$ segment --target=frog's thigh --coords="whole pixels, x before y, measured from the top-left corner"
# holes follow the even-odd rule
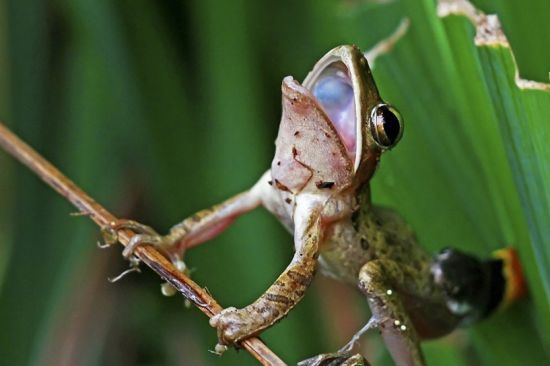
[[[396,290],[396,285],[405,283],[405,275],[399,265],[395,261],[379,259],[368,262],[361,269],[359,275],[359,286],[361,290],[367,297],[372,314],[377,323],[388,349],[397,366],[406,366],[411,365],[418,366],[425,365],[419,343],[418,337],[410,319]]]

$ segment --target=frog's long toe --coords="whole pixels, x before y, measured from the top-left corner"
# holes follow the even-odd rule
[[[149,226],[138,222],[133,220],[124,219],[120,219],[111,223],[108,227],[116,232],[123,230],[129,230],[137,234],[145,234],[153,236],[158,236],[157,232]]]
[[[338,352],[339,353],[350,353],[354,346],[358,343],[360,339],[363,335],[365,333],[369,330],[377,327],[379,323],[377,316],[372,315],[368,321],[359,331],[355,333],[348,343],[341,348]]]
[[[119,220],[112,222],[108,225],[104,226],[101,230],[101,234],[103,238],[103,243],[98,243],[99,248],[103,248],[108,247],[115,244],[119,242],[119,238],[118,233],[121,230],[129,230],[137,234],[142,235],[155,236],[159,236],[151,227],[142,224],[135,221],[123,219],[119,219]],[[126,253],[124,255],[127,259],[131,254],[132,251],[125,251]],[[134,249],[140,243],[136,243],[132,245]],[[135,242],[140,242],[137,238]]]
[[[362,355],[358,354],[354,354],[338,352],[333,353],[321,354],[308,359],[302,361],[298,363],[298,366],[366,366],[370,365]]]
[[[135,234],[130,240],[124,249],[122,253],[123,256],[128,259],[131,255],[132,256],[137,247],[145,245],[151,245],[157,248],[162,249],[163,239],[160,235],[140,234]]]

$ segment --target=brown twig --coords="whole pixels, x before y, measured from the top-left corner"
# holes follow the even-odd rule
[[[50,186],[74,205],[83,214],[88,216],[98,225],[103,228],[109,226],[118,219],[96,202],[51,164],[14,134],[4,125],[0,121],[0,146],[35,173]],[[222,308],[216,301],[197,284],[174,267],[175,266],[153,247],[149,246],[140,246],[133,253],[144,263],[173,286],[204,313],[210,317],[220,312]],[[245,340],[240,344],[263,365],[286,366],[284,362],[275,354],[258,338],[252,337]],[[133,234],[131,231],[119,232],[119,239],[122,245],[126,246]]]

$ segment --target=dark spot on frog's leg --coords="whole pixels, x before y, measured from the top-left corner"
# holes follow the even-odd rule
[[[379,246],[377,247],[377,251],[378,253],[380,258],[386,258],[388,255],[388,247],[386,246]],[[398,260],[397,255],[395,255],[396,259],[397,260]]]
[[[289,198],[285,198],[285,202],[288,204],[291,204],[292,202],[293,201]]]
[[[361,237],[360,242],[362,249],[367,250],[369,249],[369,245],[368,241],[364,238],[362,238]]]
[[[300,132],[299,131],[295,131],[294,134],[294,136],[298,136]]]
[[[276,306],[270,305],[269,305],[264,302],[264,305],[259,307],[257,310],[264,319],[276,318],[279,316],[280,312]],[[263,299],[269,301],[263,295],[262,297]]]
[[[330,181],[318,181],[315,183],[318,189],[329,189],[333,187],[335,183]]]
[[[264,299],[265,299],[271,302],[275,302],[285,304],[292,304],[293,302],[292,300],[287,297],[283,295],[268,293],[266,293],[263,295]]]
[[[416,270],[417,271],[421,270],[422,266],[419,260],[413,258],[409,258],[407,261],[408,266]]]
[[[294,147],[292,147],[292,154],[294,159],[298,154],[298,152],[296,148]]]
[[[387,245],[393,246],[399,243],[394,233],[388,232],[385,236],[385,240]]]
[[[273,185],[273,181],[271,180],[269,180],[268,183],[271,187]]]
[[[280,166],[281,165],[281,161],[278,161],[277,164],[277,166]]]
[[[289,277],[294,281],[299,284],[306,287],[311,283],[312,279],[312,277],[305,276],[302,274],[296,271],[291,270],[287,272],[288,276]]]

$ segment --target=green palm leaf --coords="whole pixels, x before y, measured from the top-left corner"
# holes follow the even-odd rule
[[[546,364],[550,356],[550,224],[550,159],[549,134],[550,98],[547,84],[518,81],[515,57],[522,77],[546,82],[550,63],[549,1],[477,0],[476,5],[488,12],[498,12],[515,55],[503,40],[475,45],[476,28],[462,13],[439,16],[434,0],[326,0],[259,2],[254,0],[166,2],[87,0],[49,2],[0,1],[0,43],[0,116],[8,118],[15,130],[114,212],[152,224],[161,231],[191,213],[248,187],[269,164],[280,113],[280,81],[288,73],[301,80],[319,57],[336,44],[354,43],[366,49],[390,34],[404,17],[410,18],[411,28],[391,52],[378,59],[374,73],[384,98],[400,109],[407,127],[401,144],[385,155],[373,183],[373,200],[399,210],[417,231],[420,241],[433,252],[449,245],[485,256],[497,248],[511,244],[519,251],[529,287],[530,297],[468,330],[424,345],[430,365],[491,365]],[[0,357],[5,364],[28,365],[60,364],[99,365],[144,364],[253,365],[257,363],[242,352],[230,352],[220,359],[206,352],[215,344],[215,334],[199,312],[183,310],[182,301],[159,296],[157,278],[150,274],[131,277],[113,286],[103,280],[124,268],[117,251],[94,251],[94,227],[83,218],[68,218],[71,209],[22,169],[0,157]],[[291,258],[291,239],[268,214],[259,211],[241,220],[223,236],[188,253],[188,262],[198,269],[192,275],[224,305],[246,305],[264,290]],[[333,324],[341,316],[326,311],[326,289],[316,285],[291,315],[263,336],[268,345],[290,363],[340,346],[343,324]],[[380,343],[367,351],[375,365],[392,364]],[[367,317],[366,303],[360,298],[356,304],[339,306]]]

